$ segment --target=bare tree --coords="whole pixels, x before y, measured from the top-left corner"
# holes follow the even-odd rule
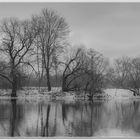
[[[81,77],[83,64],[84,63],[83,50],[80,48],[79,48],[74,52],[73,53],[64,64],[65,64],[65,66],[62,76],[62,89],[63,91],[67,91],[76,90],[77,86],[76,88],[77,85],[73,85],[73,83],[77,78]]]
[[[133,92],[134,96],[136,95],[140,95],[140,90],[139,92],[140,84],[140,58],[136,57],[138,58],[135,58],[131,59],[131,60],[129,64],[128,71],[129,75],[127,81],[128,79],[127,84],[127,88],[131,91]]]
[[[54,54],[52,58],[52,64],[53,62],[52,66],[54,70],[55,74],[55,82],[56,80],[55,84],[57,88],[58,85],[58,70],[59,66],[61,63],[59,59],[58,58],[57,54]]]
[[[140,81],[140,58],[136,57],[138,58],[121,57],[123,58],[119,58],[115,60],[115,67],[111,70],[113,70],[112,73],[112,81],[114,84],[116,86],[120,88],[126,89],[132,91],[133,95],[135,96],[140,94],[139,92],[140,84],[139,85]]]
[[[5,59],[6,57],[7,63],[7,73],[0,73],[0,76],[6,79],[11,83],[12,87],[12,92],[11,96],[14,97],[16,97],[17,85],[19,83],[17,83],[19,75],[20,68],[24,65],[30,65],[29,61],[26,59],[28,58],[27,55],[33,50],[32,45],[37,34],[37,33],[34,29],[31,22],[29,21],[20,21],[16,19],[6,19],[8,20],[4,20],[1,26],[2,40],[2,42],[0,48],[1,56],[2,54]]]
[[[40,34],[38,36],[38,44],[40,47],[41,52],[43,60],[42,63],[43,61],[44,68],[46,72],[46,76],[47,80],[48,91],[52,90],[51,89],[50,75],[50,71],[52,67],[53,59],[54,54],[60,54],[63,50],[63,49],[66,45],[66,38],[69,32],[68,27],[68,25],[63,17],[59,16],[57,13],[52,10],[44,9],[40,15],[38,16],[34,16],[33,19],[37,24],[36,25],[39,29],[40,30]]]
[[[114,62],[114,66],[109,69],[108,74],[108,78],[110,78],[110,81],[118,88],[126,88],[126,82],[128,78],[129,70],[130,58],[128,57],[123,57],[116,59]]]
[[[108,64],[108,62],[104,57],[103,55],[97,52],[93,49],[89,49],[88,51],[87,49],[87,59],[85,65],[86,63],[85,68],[86,80],[84,80],[85,82],[85,91],[87,91],[91,94],[90,95],[91,100],[93,96],[95,93],[101,93],[102,91],[102,89],[104,85],[104,77],[106,68]]]

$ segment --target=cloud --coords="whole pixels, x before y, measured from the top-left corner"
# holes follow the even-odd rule
[[[44,8],[51,8],[57,10],[59,14],[65,17],[69,25],[70,25],[71,35],[70,34],[72,44],[85,44],[87,47],[91,47],[101,52],[108,57],[112,59],[114,57],[120,57],[120,55],[139,55],[140,49],[140,3],[11,3],[0,3],[0,19],[7,17],[14,16],[21,18],[21,19],[28,18],[33,14],[38,13]]]

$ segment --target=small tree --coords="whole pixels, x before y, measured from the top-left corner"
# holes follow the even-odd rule
[[[74,49],[72,54],[65,63],[65,67],[63,72],[62,81],[62,90],[64,91],[68,91],[75,90],[73,91],[80,90],[85,91],[85,93],[88,92],[90,93],[92,99],[93,95],[93,93],[101,92],[101,88],[103,87],[104,73],[107,64],[104,58],[101,54],[97,52],[92,49],[88,49],[81,47],[80,47],[75,51]]]
[[[130,63],[129,64],[128,72],[129,74],[127,80],[128,81],[127,84],[127,88],[133,92],[134,96],[139,95],[140,95],[140,89],[139,91],[140,85],[140,58],[136,57],[138,58],[135,58],[131,59]]]
[[[115,60],[115,67],[113,68],[112,77],[113,80],[112,81],[116,87],[123,88],[123,89],[127,89],[133,92],[134,96],[139,95],[140,93],[139,94],[140,83],[139,85],[140,81],[140,58],[136,58],[122,57],[123,58],[119,58]]]
[[[95,93],[101,93],[102,91],[102,89],[104,85],[104,80],[105,72],[108,62],[103,56],[103,55],[99,53],[92,49],[88,49],[90,50],[87,50],[87,59],[85,65],[86,63],[85,68],[86,80],[84,80],[85,82],[85,91],[88,91],[90,94],[91,99]]]

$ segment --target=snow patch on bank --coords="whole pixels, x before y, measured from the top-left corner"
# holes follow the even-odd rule
[[[60,100],[69,101],[82,100],[86,100],[88,99],[88,95],[86,94],[85,96],[84,92],[63,92],[61,91],[61,87],[54,87],[53,86],[52,91],[48,92],[46,87],[36,88],[38,87],[25,87],[21,89],[23,90],[18,90],[17,93],[18,98],[22,99],[26,99],[31,100],[31,99],[38,100]],[[133,93],[131,91],[123,89],[105,89],[103,93],[97,94],[96,93],[93,97],[94,100],[101,99],[111,99],[115,100],[128,99],[140,99],[140,96],[133,96]],[[9,89],[0,89],[0,98],[3,99],[11,99],[10,93],[11,95],[11,90]]]
[[[140,98],[140,96],[133,96],[133,93],[131,91],[124,89],[106,89],[105,91],[104,89],[105,95],[106,96],[108,96],[113,99],[127,99],[136,98]]]

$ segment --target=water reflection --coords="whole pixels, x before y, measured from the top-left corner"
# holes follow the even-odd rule
[[[10,100],[0,101],[0,136],[20,136],[27,137],[32,136],[34,137],[39,136],[46,137],[59,136],[63,137],[66,136],[71,137],[84,136],[88,137],[95,136],[100,137],[98,136],[103,136],[107,137],[112,136],[118,137],[119,136],[140,136],[140,101],[126,101],[128,100],[116,101],[112,100],[108,101],[103,101],[85,102],[87,103],[79,102],[72,103],[56,102],[26,102],[22,102],[18,100]]]

